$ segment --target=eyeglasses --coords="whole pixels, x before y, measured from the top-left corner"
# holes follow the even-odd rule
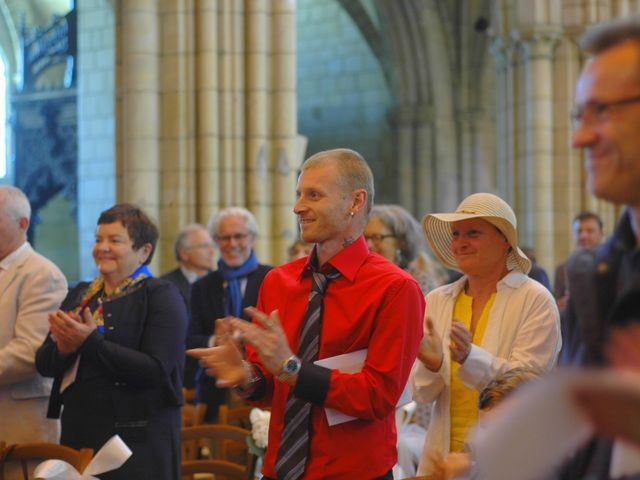
[[[389,238],[394,238],[397,236],[393,234],[373,234],[371,235],[365,235],[365,240],[370,241],[371,241],[376,244],[382,242],[384,239]]]
[[[248,238],[250,234],[246,233],[238,233],[234,234],[219,236],[217,235],[213,238],[219,243],[227,243],[231,241],[232,239],[238,242],[242,241]]]
[[[189,249],[203,249],[214,248],[214,245],[211,243],[198,243],[200,244],[195,244],[187,246],[186,248]]]
[[[571,118],[574,129],[581,125],[595,125],[603,122],[609,119],[609,114],[612,108],[616,106],[622,106],[634,103],[640,102],[640,95],[636,96],[607,102],[593,101],[587,102],[584,106],[575,107],[571,114]]]

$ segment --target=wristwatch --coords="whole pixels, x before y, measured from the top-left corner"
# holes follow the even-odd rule
[[[287,358],[283,363],[281,372],[277,376],[278,380],[285,381],[294,376],[300,371],[301,367],[301,360],[295,354]]]

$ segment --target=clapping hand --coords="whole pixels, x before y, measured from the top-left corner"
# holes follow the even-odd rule
[[[82,316],[70,312],[66,312],[59,310],[54,313],[49,313],[48,318],[52,336],[55,340],[57,349],[60,355],[65,356],[76,352],[96,327],[91,311],[87,306],[83,311]]]
[[[207,375],[216,378],[216,385],[221,388],[230,387],[243,384],[248,380],[247,376],[247,372],[243,363],[243,357],[242,352],[238,345],[233,339],[231,322],[230,318],[224,318],[222,319],[217,319],[215,324],[216,346],[208,348],[198,348],[187,350],[187,355],[199,359],[200,366],[204,368]]]
[[[438,333],[434,330],[433,320],[429,317],[427,317],[426,322],[427,329],[419,346],[418,353],[418,359],[430,370],[435,372],[439,370],[442,364],[443,359],[442,340]]]
[[[284,362],[292,355],[292,352],[281,324],[277,310],[272,311],[269,315],[253,307],[249,307],[244,310],[253,318],[254,322],[252,323],[239,319],[232,319],[231,323],[234,329],[240,331],[246,341],[254,347],[258,354],[262,363],[267,370],[274,375],[279,375],[282,370]]]
[[[467,328],[464,323],[459,320],[453,320],[450,334],[451,338],[450,347],[452,361],[453,360],[461,364],[466,360],[471,350],[472,337],[471,333]]]

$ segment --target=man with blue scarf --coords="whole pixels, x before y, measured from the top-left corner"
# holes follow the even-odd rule
[[[187,348],[214,346],[215,341],[214,332],[215,320],[230,315],[250,320],[244,313],[244,308],[256,305],[259,290],[265,276],[272,267],[258,263],[253,247],[258,231],[256,220],[252,213],[241,207],[228,207],[213,216],[209,223],[209,230],[220,252],[217,270],[206,275],[193,284],[191,295],[191,317],[187,342]],[[220,389],[215,386],[215,380],[206,376],[200,369],[196,375],[196,384],[200,401],[208,405],[205,421],[212,422],[217,419],[218,405],[225,403],[228,394],[226,389]]]

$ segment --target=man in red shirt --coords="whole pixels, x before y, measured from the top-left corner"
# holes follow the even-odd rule
[[[218,332],[240,331],[248,344],[246,362],[229,334],[220,346],[194,352],[208,372],[216,377],[220,386],[235,386],[245,397],[271,406],[269,441],[262,472],[267,479],[393,479],[391,470],[396,461],[395,407],[404,388],[421,339],[425,303],[419,287],[411,276],[382,257],[369,251],[362,234],[373,202],[374,190],[371,170],[359,154],[346,148],[317,153],[305,162],[298,180],[294,212],[298,217],[303,241],[316,244],[311,255],[271,270],[262,284],[257,308],[249,309],[254,323],[233,320],[218,321]],[[366,349],[366,357],[361,372],[345,373],[298,358],[301,332],[312,287],[313,272],[325,273],[330,279],[323,298],[318,354],[321,359]],[[309,445],[305,463],[299,473],[276,471],[277,458],[288,452],[279,451],[285,424],[285,409],[292,389],[292,398],[310,403]],[[326,408],[348,415],[350,420],[329,426]],[[338,272],[337,278],[331,277],[331,271]]]

